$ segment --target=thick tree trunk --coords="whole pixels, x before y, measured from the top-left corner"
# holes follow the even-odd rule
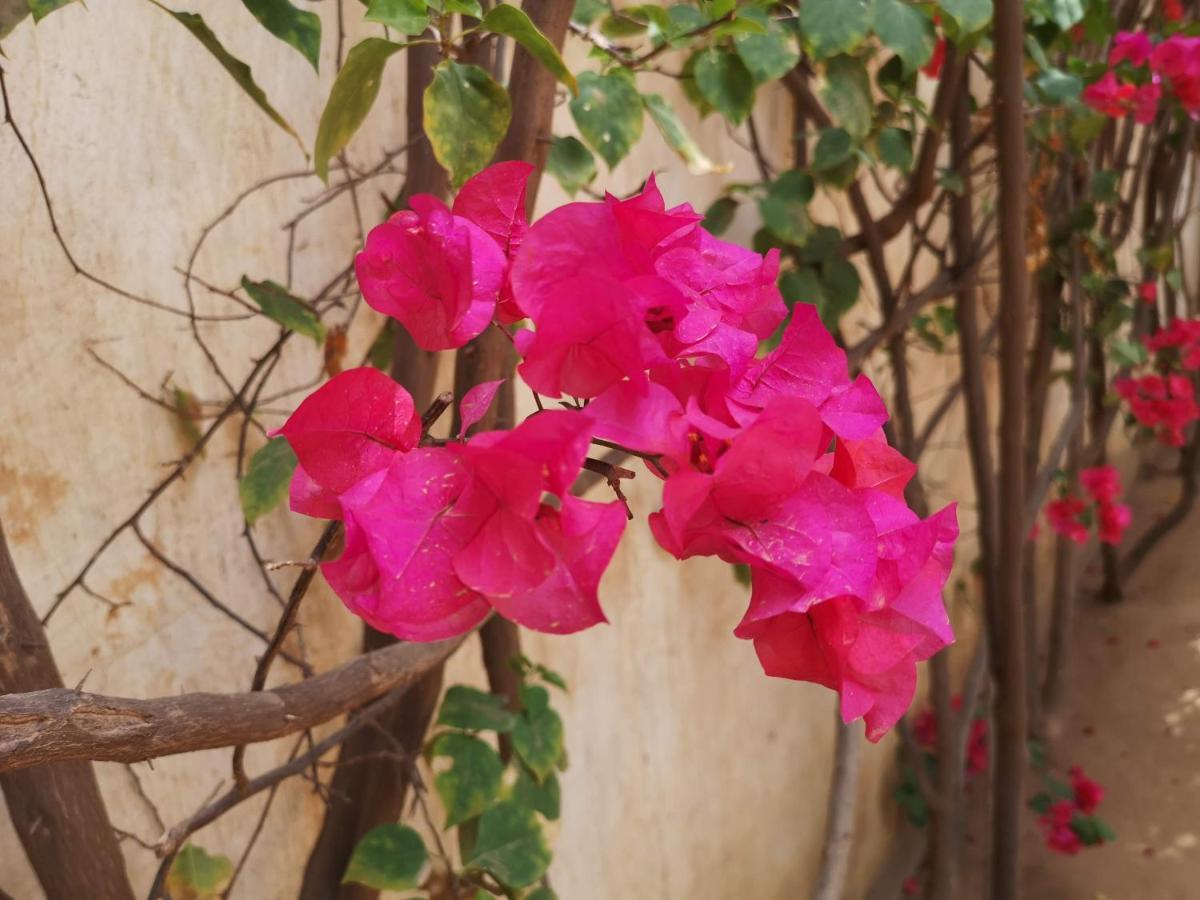
[[[0,782],[14,826],[48,900],[78,900],[89,896],[111,900],[132,900],[133,893],[126,874],[122,853],[108,818],[91,763],[71,760],[0,775]],[[41,625],[23,589],[0,526],[0,692],[11,693],[64,687]]]

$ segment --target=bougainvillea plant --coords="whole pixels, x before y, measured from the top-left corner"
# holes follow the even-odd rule
[[[482,384],[462,401],[462,431],[450,440],[430,439],[407,391],[372,369],[347,370],[308,397],[280,430],[299,458],[290,493],[294,511],[345,523],[345,551],[321,570],[348,608],[381,630],[418,642],[448,638],[476,627],[493,611],[533,630],[566,635],[605,621],[597,590],[627,523],[624,501],[581,500],[570,492],[593,444],[624,449],[664,482],[662,508],[648,518],[656,540],[675,557],[712,556],[750,568],[754,592],[735,635],[752,641],[767,674],[822,684],[840,692],[844,720],[865,718],[868,737],[877,741],[906,710],[915,689],[917,665],[954,639],[941,597],[958,531],[953,505],[923,521],[904,504],[903,489],[916,470],[884,438],[885,405],[867,377],[849,378],[846,359],[810,306],[797,307],[776,348],[764,357],[758,350],[787,313],[777,286],[778,251],[761,255],[714,238],[688,204],[667,208],[652,176],[637,196],[565,205],[528,226],[525,217],[526,164],[502,162],[466,181],[451,207],[425,195],[372,231],[356,265],[361,290],[370,306],[399,320],[424,349],[459,347],[489,327],[504,329],[522,359],[517,372],[534,395],[539,409],[509,432],[466,433],[485,412],[497,385]]]
[[[1114,466],[1108,464],[1083,470],[1079,475],[1079,482],[1092,504],[1073,493],[1069,486],[1064,485],[1059,496],[1047,504],[1045,512],[1047,521],[1055,532],[1081,544],[1086,543],[1090,534],[1090,526],[1094,525],[1099,539],[1103,544],[1118,545],[1132,521],[1132,512],[1129,505],[1117,502],[1123,490],[1120,474]]]
[[[1054,852],[1066,855],[1075,855],[1081,848],[1098,846],[1116,839],[1116,835],[1108,824],[1096,814],[1105,793],[1104,788],[1085,774],[1080,766],[1072,766],[1068,772],[1069,782],[1048,774],[1043,775],[1044,788],[1030,800],[1029,807],[1039,814],[1039,822],[1047,848]]]

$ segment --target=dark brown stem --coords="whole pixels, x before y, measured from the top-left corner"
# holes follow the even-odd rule
[[[1014,900],[1019,894],[1020,852],[1020,818],[1024,800],[1021,788],[1025,764],[1026,722],[1026,671],[1022,566],[1022,550],[1026,537],[1024,468],[1028,294],[1026,231],[1027,176],[1024,110],[1024,47],[1023,4],[1018,0],[996,0],[993,32],[995,68],[995,121],[999,178],[998,209],[1000,287],[999,306],[1001,415],[1000,420],[999,549],[998,598],[992,624],[999,627],[998,651],[992,661],[997,691],[997,746],[993,800],[992,867],[991,900]]]
[[[0,776],[0,789],[4,794],[12,824],[48,900],[76,900],[87,896],[131,900],[133,895],[115,832],[112,828],[91,763],[79,759],[22,771],[8,771]],[[21,583],[0,526],[0,691],[7,693],[63,688],[63,683],[43,629]]]
[[[262,691],[275,658],[282,652],[284,642],[294,627],[300,606],[317,572],[317,565],[325,556],[340,531],[341,522],[331,522],[325,528],[308,556],[307,563],[298,576],[266,650],[258,662],[251,684],[251,692]],[[245,745],[238,745],[234,750],[232,757],[232,770],[235,784],[244,788],[247,781],[244,766]]]

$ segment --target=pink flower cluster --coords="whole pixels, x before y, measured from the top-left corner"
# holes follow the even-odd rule
[[[1093,817],[1104,795],[1104,788],[1086,776],[1080,767],[1076,766],[1069,769],[1071,797],[1053,801],[1039,819],[1047,847],[1052,851],[1066,855],[1075,855],[1083,846],[1103,844],[1105,828],[1097,828],[1085,819]]]
[[[877,741],[906,710],[915,688],[917,664],[954,640],[941,597],[958,531],[953,505],[923,521],[903,502],[903,490],[916,468],[885,443],[883,402],[867,377],[848,378],[846,360],[809,305],[798,305],[777,349],[761,358],[757,349],[787,315],[777,287],[779,252],[760,255],[712,237],[689,204],[668,209],[653,180],[632,199],[568,204],[529,226],[525,217],[525,164],[504,162],[467,181],[451,207],[425,196],[372,231],[356,267],[366,303],[399,320],[425,350],[459,347],[488,327],[529,320],[510,336],[522,359],[517,372],[537,395],[556,399],[564,409],[536,413],[514,429],[437,442],[423,436],[408,394],[368,369],[346,372],[306,400],[281,430],[300,460],[292,488],[293,510],[345,522],[346,550],[322,571],[347,606],[375,626],[408,639],[431,640],[465,632],[493,610],[529,628],[564,634],[604,621],[596,590],[625,526],[623,506],[579,500],[570,493],[592,440],[614,443],[646,458],[653,473],[665,480],[662,509],[649,518],[658,542],[675,557],[712,556],[752,568],[753,597],[736,634],[753,642],[767,674],[819,683],[840,691],[845,721],[865,716],[868,736]],[[496,388],[488,384],[462,404],[477,422]]]
[[[1119,473],[1112,465],[1106,465],[1083,470],[1080,474],[1080,483],[1095,505],[1091,509],[1085,501],[1068,493],[1048,503],[1045,511],[1047,520],[1054,531],[1080,544],[1087,542],[1090,533],[1087,520],[1094,521],[1100,542],[1113,545],[1119,544],[1132,519],[1132,513],[1127,505],[1116,502],[1123,490]]]
[[[1114,383],[1115,392],[1129,404],[1131,415],[1144,427],[1154,432],[1163,443],[1178,447],[1186,442],[1185,430],[1190,424],[1200,419],[1200,405],[1196,400],[1192,373],[1200,371],[1200,319],[1187,320],[1175,319],[1166,327],[1143,340],[1146,349],[1154,358],[1152,372],[1136,377],[1129,376],[1117,379]]]
[[[1101,78],[1086,88],[1082,95],[1084,102],[1106,116],[1120,118],[1132,113],[1138,123],[1149,124],[1156,117],[1165,86],[1169,88],[1182,107],[1193,117],[1200,116],[1200,37],[1190,37],[1179,34],[1172,35],[1157,43],[1146,31],[1121,31],[1115,37],[1109,53],[1108,69]],[[1117,67],[1123,64],[1130,75],[1118,74]]]

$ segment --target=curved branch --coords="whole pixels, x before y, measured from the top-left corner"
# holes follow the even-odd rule
[[[463,641],[463,637],[429,644],[396,644],[357,658],[327,673],[270,691],[235,694],[196,693],[145,700],[102,696],[68,689],[43,690],[0,697],[0,773],[70,759],[134,762],[187,752],[274,740],[325,722],[415,680],[448,657]]]

